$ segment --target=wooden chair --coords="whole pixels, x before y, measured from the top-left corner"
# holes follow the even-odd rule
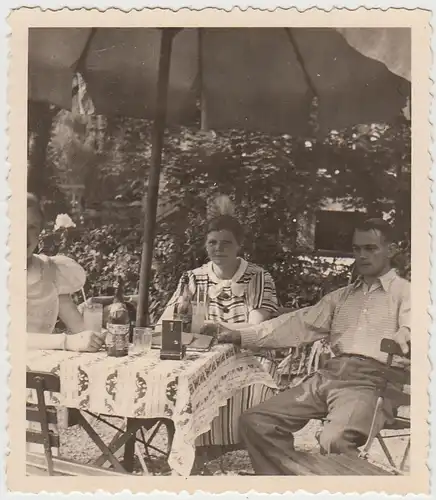
[[[384,399],[387,394],[387,379],[386,384],[381,388],[374,413],[368,437],[366,442],[361,449],[358,458],[368,460],[370,457],[370,451],[375,439],[378,441],[390,465],[393,474],[402,474],[410,451],[410,418],[396,415],[393,422],[385,425],[383,429],[377,433],[375,428],[375,424],[380,415],[383,410]],[[409,353],[405,356],[397,343],[390,339],[382,339],[380,347],[381,352],[388,353],[387,365],[391,368],[394,356],[398,356],[410,358],[410,343],[409,346]],[[399,465],[395,463],[386,443],[387,439],[399,438],[400,437],[409,437]],[[395,391],[395,401],[401,407],[410,407],[410,395],[407,391],[407,387],[411,382],[406,380],[406,384],[403,376],[397,380],[393,379],[395,371],[391,373],[390,380],[404,385],[403,392]],[[318,431],[315,436],[319,444],[321,431]],[[325,451],[321,449],[321,455],[326,455]],[[326,421],[322,418],[322,422]]]
[[[381,390],[378,398],[368,438],[360,453],[361,458],[368,458],[370,450],[375,439],[378,441],[393,471],[398,474],[402,474],[410,452],[411,434],[410,430],[411,426],[411,422],[410,417],[405,417],[396,415],[393,422],[386,425],[383,430],[377,433],[375,429],[375,424],[383,409],[384,400],[389,390],[387,382]],[[383,352],[388,354],[387,365],[391,368],[394,356],[398,356],[405,357],[410,359],[410,343],[409,346],[409,353],[405,356],[397,343],[389,339],[382,339],[380,349]],[[407,437],[407,443],[399,464],[395,462],[389,450],[386,440],[401,437]],[[403,392],[396,391],[392,396],[400,407],[410,407],[411,397],[407,389],[410,385],[410,372],[407,380],[393,380],[403,385]]]
[[[37,400],[37,405],[29,404],[26,405],[26,420],[29,422],[35,422],[40,424],[40,430],[30,429],[26,429],[26,441],[29,443],[35,443],[43,445],[44,453],[26,452],[26,469],[27,475],[75,476],[83,475],[102,476],[124,475],[121,471],[110,470],[88,465],[83,465],[63,458],[53,457],[52,448],[59,448],[60,443],[59,435],[49,428],[49,424],[58,424],[57,411],[55,407],[46,405],[45,400],[45,392],[60,392],[60,381],[58,376],[50,373],[27,371],[26,378],[26,388],[36,390]]]
[[[390,476],[392,473],[356,456],[352,457],[340,454],[333,454],[325,456],[304,451],[293,450],[287,454],[286,463],[289,470],[289,475],[304,476],[386,476]],[[256,475],[245,473],[241,475]]]
[[[384,399],[387,396],[389,389],[387,380],[385,385],[381,388],[374,413],[370,431],[366,444],[362,447],[359,457],[348,457],[344,455],[316,455],[300,451],[294,451],[291,455],[291,464],[295,464],[292,473],[298,475],[394,475],[402,474],[410,451],[410,418],[396,416],[393,422],[385,426],[383,430],[377,433],[375,426],[376,421],[383,409]],[[385,441],[389,438],[404,437],[409,437],[400,465],[396,464],[391,455]],[[391,339],[382,339],[380,347],[381,351],[388,354],[387,365],[391,368],[394,356],[410,357],[410,344],[408,356],[404,356],[399,345]],[[390,465],[390,469],[372,461],[368,463],[369,453],[375,438],[377,439]],[[403,392],[395,392],[395,402],[401,406],[410,406],[410,394],[404,389]],[[410,379],[405,381],[402,375],[395,379],[395,371],[389,374],[389,380],[403,384],[406,388],[410,383]],[[386,435],[386,431],[399,431],[393,434]]]

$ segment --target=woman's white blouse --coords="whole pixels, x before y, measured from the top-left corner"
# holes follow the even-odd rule
[[[58,317],[59,311],[59,296],[71,294],[81,289],[85,283],[86,279],[86,274],[84,270],[80,265],[70,258],[65,256],[59,256],[49,257],[41,254],[32,256],[32,263],[27,272],[27,331],[34,333],[52,333]]]

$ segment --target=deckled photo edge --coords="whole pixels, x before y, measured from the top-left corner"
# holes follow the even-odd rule
[[[64,26],[99,25],[95,12],[75,11],[45,12],[25,9],[12,12],[9,20],[12,30],[10,46],[10,62],[8,98],[10,107],[9,127],[10,143],[9,147],[11,168],[9,182],[12,195],[7,210],[11,223],[10,235],[9,312],[10,316],[9,339],[10,362],[11,366],[8,428],[11,453],[7,461],[7,485],[15,491],[30,492],[43,491],[58,492],[99,490],[92,478],[69,479],[61,478],[25,477],[22,459],[24,449],[24,412],[20,412],[23,397],[25,356],[22,342],[16,332],[25,331],[25,320],[22,311],[22,299],[25,293],[25,274],[19,263],[24,261],[24,186],[26,182],[26,140],[25,131],[27,111],[25,96],[27,92],[27,41],[26,28],[31,25],[47,25],[60,23]],[[414,310],[413,323],[414,331],[427,332],[430,326],[427,313],[429,303],[428,278],[430,273],[429,258],[430,239],[428,229],[430,225],[429,183],[430,159],[429,149],[430,131],[429,117],[430,93],[430,13],[399,10],[383,12],[385,26],[411,25],[413,35],[412,54],[413,94],[412,122],[413,150],[412,169],[414,198],[413,202],[412,239],[414,250],[412,258],[415,279],[412,295],[419,304]],[[300,13],[284,11],[264,13],[257,11],[227,13],[212,9],[198,12],[171,12],[165,21],[159,19],[164,11],[149,10],[146,23],[150,25],[171,25],[173,20],[176,25],[237,25],[256,26],[262,23],[279,26],[285,24],[289,14],[289,23],[310,25],[310,16],[314,17],[314,24],[336,25],[336,19],[345,25],[377,23],[372,10],[318,12],[313,10]],[[254,477],[249,478],[226,476],[225,487],[219,477],[163,478],[147,478],[151,491],[155,489],[163,491],[201,490],[211,492],[238,491],[280,492],[301,490],[308,491],[367,492],[351,477],[317,477],[316,491],[310,478],[293,477],[291,481],[285,477],[264,478]],[[413,401],[412,416],[423,425],[416,426],[411,458],[420,466],[412,466],[411,476],[390,478],[371,478],[372,491],[383,491],[387,493],[408,493],[412,484],[417,493],[427,491],[429,479],[427,467],[421,468],[427,461],[428,426],[421,412],[429,409],[427,392],[420,391]],[[124,24],[142,25],[140,18],[145,12],[118,13],[115,8],[100,14],[103,25]],[[426,336],[421,335],[412,355],[416,365],[423,366],[429,344]],[[412,372],[412,386],[421,387],[428,384],[431,364],[426,360],[425,368]],[[108,477],[105,481],[105,491],[115,492],[125,488],[126,481]],[[142,478],[128,478],[130,491],[144,491]]]

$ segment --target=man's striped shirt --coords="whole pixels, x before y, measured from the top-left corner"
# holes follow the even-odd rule
[[[241,346],[274,349],[293,347],[328,337],[334,354],[351,354],[367,356],[386,363],[387,355],[380,351],[380,343],[383,338],[392,338],[400,328],[410,328],[410,283],[397,275],[393,268],[369,287],[361,280],[328,294],[316,305],[286,314],[266,322],[241,330]],[[405,365],[398,360],[397,364]]]

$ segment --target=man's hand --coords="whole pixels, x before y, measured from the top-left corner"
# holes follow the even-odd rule
[[[221,326],[217,323],[207,323],[202,326],[202,327],[199,334],[211,336],[217,339]]]
[[[206,323],[202,328],[200,332],[202,334],[211,336],[215,338],[218,343],[231,343],[235,344],[240,345],[241,341],[240,335],[238,331],[232,330],[220,323]]]
[[[409,347],[408,343],[410,342],[411,338],[411,333],[409,328],[405,327],[401,327],[394,336],[392,340],[393,340],[397,343],[398,343],[402,351],[405,356],[409,351]]]
[[[67,335],[65,346],[66,350],[80,352],[96,352],[100,349],[104,342],[104,336],[92,331],[83,331],[77,334]]]
[[[232,343],[236,345],[240,345],[241,343],[241,336],[239,331],[229,329],[221,324],[220,323],[217,339],[218,343]]]

